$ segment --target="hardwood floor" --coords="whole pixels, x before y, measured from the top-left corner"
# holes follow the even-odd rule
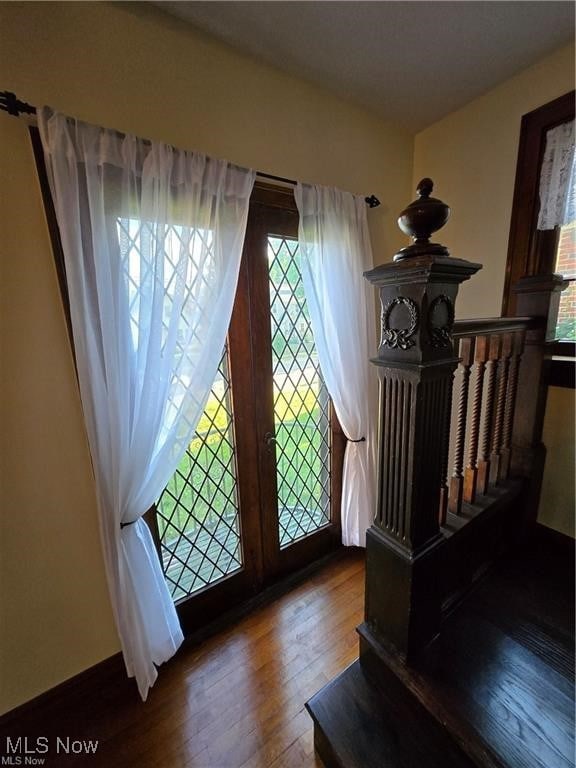
[[[431,667],[408,668],[389,658],[383,666],[374,656],[367,626],[360,628],[367,653],[359,664],[357,627],[363,620],[364,584],[363,553],[346,551],[290,590],[201,643],[185,647],[164,667],[145,705],[138,698],[135,686],[113,662],[65,686],[57,695],[38,700],[16,716],[5,716],[0,722],[0,756],[7,757],[6,738],[27,737],[29,752],[43,736],[50,747],[44,762],[1,762],[5,765],[30,764],[61,768],[321,768],[314,752],[312,721],[304,706],[307,700],[327,742],[327,765],[366,768],[488,768],[574,768],[574,634],[573,545],[563,554],[539,539],[494,569],[445,624]],[[98,750],[89,756],[56,754],[56,739],[98,740]]]
[[[33,747],[38,736],[47,736],[49,748],[44,765],[49,767],[164,768],[308,768],[321,765],[314,754],[312,721],[304,708],[305,702],[358,656],[358,638],[355,628],[363,619],[364,581],[363,553],[346,551],[340,559],[332,560],[304,583],[197,646],[182,648],[175,658],[161,668],[159,678],[146,703],[139,702],[133,681],[127,681],[114,669],[88,686],[85,682],[70,686],[53,704],[40,704],[0,729],[0,756],[5,754],[6,737],[28,736],[28,745]],[[99,740],[97,753],[83,757],[55,753],[56,737]]]

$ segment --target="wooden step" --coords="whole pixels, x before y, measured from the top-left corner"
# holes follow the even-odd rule
[[[458,687],[446,686],[437,671],[442,665],[435,656],[442,653],[442,648],[437,644],[432,644],[427,657],[423,657],[419,669],[407,665],[397,655],[386,650],[373,635],[365,622],[357,628],[360,638],[361,657],[369,654],[373,657],[374,663],[388,675],[414,700],[425,710],[429,718],[448,735],[456,747],[469,758],[470,764],[484,768],[509,768],[506,762],[500,758],[478,732],[474,723],[462,714],[462,703]]]
[[[575,768],[574,717],[574,633],[573,542],[571,557],[563,556],[554,543],[548,546],[541,535],[531,549],[525,544],[525,552],[500,564],[468,597],[464,604],[445,621],[440,636],[416,666],[406,664],[379,643],[366,624],[360,625],[361,648],[369,648],[438,722],[446,728],[462,750],[479,766],[505,766],[509,768]]]
[[[316,749],[329,768],[434,768],[438,766],[476,766],[483,768],[575,768],[574,665],[574,542],[565,553],[554,543],[541,536],[531,544],[526,541],[523,551],[501,563],[469,594],[465,603],[444,621],[441,634],[415,664],[407,665],[398,654],[382,644],[366,623],[359,626],[361,659],[316,695],[307,705],[315,724]]]
[[[474,764],[457,746],[445,729],[438,725],[426,710],[376,658],[371,652],[367,652],[311,699],[306,706],[314,721],[315,748],[327,768],[471,768]]]

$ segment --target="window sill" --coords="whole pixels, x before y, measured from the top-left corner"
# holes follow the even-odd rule
[[[552,386],[573,389],[575,388],[575,382],[576,360],[574,357],[560,356],[553,356],[551,360],[548,384]]]

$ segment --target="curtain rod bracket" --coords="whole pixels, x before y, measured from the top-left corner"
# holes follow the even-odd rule
[[[379,200],[375,195],[371,195],[371,196],[365,198],[365,201],[369,207],[370,209],[377,207],[381,204]]]
[[[25,102],[18,99],[14,93],[7,91],[2,91],[0,94],[0,110],[17,117],[21,114],[35,114],[37,109],[33,106]]]

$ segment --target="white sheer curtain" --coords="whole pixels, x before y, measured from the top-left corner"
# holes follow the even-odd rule
[[[344,544],[364,546],[366,530],[372,522],[375,506],[376,424],[377,377],[368,359],[376,350],[376,334],[373,289],[363,277],[363,272],[373,267],[364,198],[332,188],[298,184],[294,193],[300,217],[299,232],[302,278],[321,370],[339,420],[348,440],[344,462],[342,504],[342,538]]]
[[[135,677],[143,700],[158,675],[155,666],[171,658],[183,639],[176,612],[165,582],[150,532],[142,517],[161,494],[190,441],[209,394],[221,356],[234,299],[254,173],[220,161],[83,123],[43,108],[38,111],[38,120],[64,252],[79,383],[96,484],[101,535],[111,599],[128,674]]]
[[[540,178],[540,206],[538,222],[538,230],[547,230],[568,224],[576,219],[576,185],[575,140],[575,122],[573,120],[555,127],[547,132],[545,152],[542,164]]]

